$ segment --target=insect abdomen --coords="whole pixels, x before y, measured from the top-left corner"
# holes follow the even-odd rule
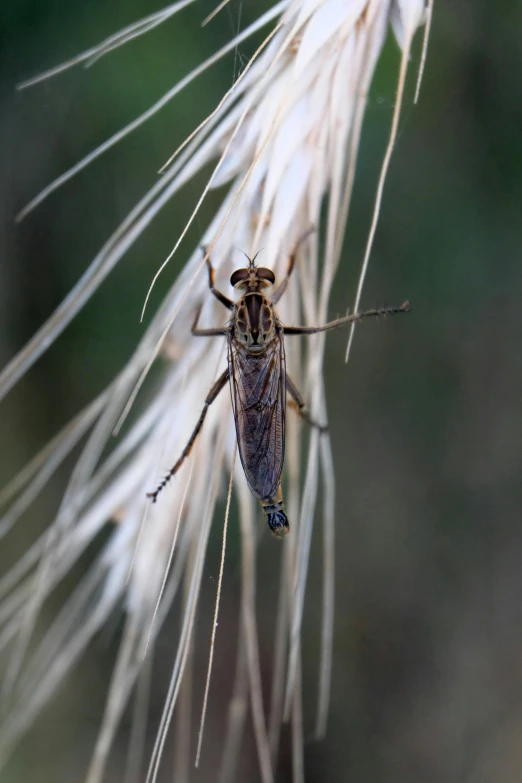
[[[275,497],[266,499],[259,501],[267,517],[267,521],[271,531],[276,538],[282,538],[288,534],[289,530],[289,524],[288,519],[284,511],[283,501],[281,487],[279,486]]]

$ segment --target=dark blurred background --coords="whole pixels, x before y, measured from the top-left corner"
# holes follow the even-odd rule
[[[521,518],[522,365],[520,360],[522,272],[520,261],[522,108],[519,61],[522,4],[467,0],[445,4],[437,1],[420,104],[413,107],[414,74],[422,36],[417,37],[398,143],[391,162],[363,305],[413,301],[413,315],[358,329],[350,365],[343,364],[346,334],[334,332],[327,341],[326,382],[337,480],[336,615],[332,704],[327,739],[306,745],[306,780],[382,783],[522,781],[522,531]],[[214,5],[204,0],[86,71],[78,68],[22,93],[15,92],[16,83],[85,49],[160,5],[149,0],[104,1],[3,0],[0,9],[1,175],[0,188],[0,365],[4,366],[58,305],[109,235],[155,179],[157,169],[232,83],[235,59],[230,56],[173,101],[161,114],[51,197],[19,226],[13,217],[37,191],[160,97],[174,82],[256,16],[264,2],[235,0],[203,31],[198,24]],[[126,256],[67,331],[0,406],[0,478],[3,484],[125,364],[142,332],[138,314],[150,279],[174,242],[200,192],[203,178],[189,185]],[[82,781],[96,735],[119,633],[115,630],[96,639],[79,667],[27,735],[3,777],[11,783]],[[394,102],[399,49],[390,35],[371,91],[343,260],[333,292],[330,314],[342,312],[352,303]],[[303,675],[306,735],[313,729],[321,610],[321,541],[316,532],[305,611]],[[193,780],[211,781],[223,738],[224,693],[234,665],[225,631],[217,640],[215,679],[203,764]],[[267,538],[260,547],[259,617],[263,674],[268,684],[278,556]],[[13,562],[50,519],[70,467],[69,463],[2,547],[2,568]],[[176,624],[164,633],[155,665],[151,738],[161,709],[177,631]],[[222,603],[222,625],[235,633],[239,590],[238,544],[231,545]],[[157,305],[219,201],[216,193],[206,202],[200,220],[154,291],[153,304]],[[204,670],[215,580],[202,598],[196,665]],[[131,722],[125,718],[106,780],[119,781]],[[247,741],[239,780],[253,780],[253,745]],[[290,781],[289,735],[285,735],[278,781]],[[211,543],[209,572],[216,575],[220,533],[217,525]],[[198,713],[202,688],[198,681],[194,704]],[[253,51],[254,41],[239,49],[245,57]],[[173,779],[167,762],[164,780]]]

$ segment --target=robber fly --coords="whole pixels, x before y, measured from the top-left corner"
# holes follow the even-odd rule
[[[407,301],[399,307],[386,307],[345,316],[321,326],[284,326],[276,314],[275,306],[285,291],[294,266],[296,250],[290,255],[286,275],[270,299],[265,293],[266,289],[275,285],[275,275],[271,269],[255,266],[255,259],[248,258],[249,267],[237,269],[231,276],[230,283],[236,289],[242,291],[240,300],[235,303],[214,287],[214,269],[208,257],[207,262],[210,291],[233,315],[223,328],[198,329],[199,309],[192,327],[192,335],[205,337],[226,336],[228,345],[228,367],[217,380],[207,395],[202,412],[186,446],[178,460],[155,490],[147,495],[155,502],[159,494],[187,458],[201,429],[209,407],[229,381],[230,386],[239,454],[249,487],[263,509],[272,533],[278,538],[282,538],[289,532],[289,524],[284,509],[281,480],[285,448],[285,421],[287,391],[293,399],[291,403],[310,425],[325,429],[310,419],[305,409],[305,403],[296,385],[286,372],[284,336],[310,334],[329,330],[368,317],[409,311],[410,307]]]

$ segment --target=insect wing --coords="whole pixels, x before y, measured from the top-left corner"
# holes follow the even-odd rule
[[[275,495],[280,479],[284,460],[285,426],[286,365],[282,335],[277,335],[262,355],[251,355],[233,339],[229,342],[229,364],[231,392],[239,454],[248,483],[252,491],[258,498],[267,499]]]

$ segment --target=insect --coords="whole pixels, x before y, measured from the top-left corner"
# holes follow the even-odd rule
[[[283,538],[289,531],[289,523],[284,508],[281,480],[285,449],[285,422],[287,393],[292,397],[291,403],[301,417],[311,425],[325,430],[308,416],[303,399],[296,385],[286,372],[284,336],[311,334],[336,328],[363,318],[409,311],[411,307],[407,301],[399,307],[386,307],[348,315],[319,326],[285,326],[276,315],[275,306],[286,290],[295,262],[297,248],[289,257],[286,275],[269,299],[265,290],[275,285],[275,275],[271,269],[255,266],[255,259],[248,258],[249,266],[237,269],[231,276],[230,284],[243,294],[236,303],[214,287],[214,268],[207,256],[208,279],[210,291],[233,315],[223,328],[198,329],[199,309],[192,327],[192,335],[204,337],[225,336],[228,344],[228,366],[209,391],[198,421],[179,459],[153,492],[146,495],[154,501],[188,456],[201,429],[210,406],[229,381],[239,454],[249,487],[264,511],[271,531],[278,538]]]

